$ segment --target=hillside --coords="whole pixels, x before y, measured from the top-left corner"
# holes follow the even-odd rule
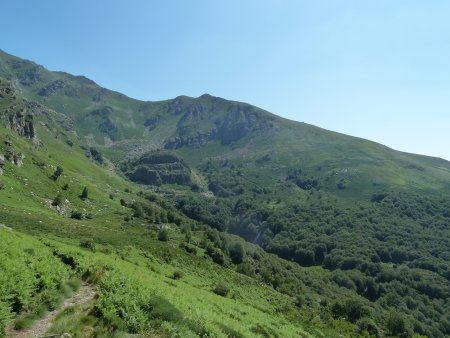
[[[181,96],[169,101],[142,102],[100,87],[86,78],[52,71],[0,51],[0,167],[3,174],[0,178],[1,223],[14,229],[13,233],[3,229],[1,240],[33,242],[29,246],[53,248],[53,257],[69,256],[78,263],[58,279],[62,282],[73,277],[88,279],[100,289],[92,320],[102,327],[100,334],[127,332],[145,335],[194,336],[207,333],[211,336],[247,337],[256,336],[268,337],[325,336],[367,334],[374,336],[419,334],[435,337],[449,336],[450,222],[450,163],[440,159],[398,152],[376,143],[328,131],[307,124],[287,120],[253,106],[207,95],[196,98]],[[33,300],[37,281],[30,283],[20,306],[13,302],[14,286],[0,289],[0,302],[11,319],[33,313],[40,303]],[[170,314],[155,314],[151,305],[155,297]],[[226,298],[212,292],[220,281],[226,281]],[[143,285],[113,295],[119,285]],[[48,285],[50,290],[58,290],[61,286],[57,283]],[[23,255],[20,250],[7,255],[14,257]],[[134,270],[132,281],[122,281]],[[226,232],[240,235],[246,242]]]

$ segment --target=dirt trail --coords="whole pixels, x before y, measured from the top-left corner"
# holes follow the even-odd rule
[[[46,316],[39,320],[34,323],[30,328],[18,331],[14,330],[11,326],[6,332],[6,337],[11,338],[28,338],[45,337],[45,333],[50,327],[52,321],[58,313],[71,306],[82,305],[92,300],[96,296],[96,291],[88,284],[84,284],[76,294],[71,297],[67,298],[59,308],[46,314]]]

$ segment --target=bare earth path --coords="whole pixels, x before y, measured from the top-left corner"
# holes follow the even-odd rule
[[[52,320],[54,319],[56,315],[68,307],[78,305],[82,305],[89,302],[95,297],[96,293],[94,289],[88,284],[84,284],[77,293],[70,297],[65,300],[61,307],[55,310],[50,312],[43,318],[35,322],[32,327],[24,330],[17,331],[10,327],[6,332],[6,337],[11,338],[27,338],[44,337],[45,332],[50,328]]]

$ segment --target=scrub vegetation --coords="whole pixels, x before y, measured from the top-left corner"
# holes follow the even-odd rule
[[[330,132],[302,123],[285,120],[253,106],[206,95],[196,98],[181,97],[161,102],[141,102],[100,87],[88,79],[59,72],[50,72],[35,64],[0,52],[0,281],[0,335],[30,327],[50,311],[58,311],[47,334],[80,337],[145,336],[178,337],[445,337],[450,335],[450,196],[450,164],[444,160],[402,153],[368,141]],[[93,288],[97,295],[89,302],[60,309],[63,301],[73,295],[83,283]]]

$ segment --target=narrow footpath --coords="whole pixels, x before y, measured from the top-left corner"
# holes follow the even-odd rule
[[[68,307],[73,306],[83,305],[87,303],[93,299],[96,295],[96,291],[88,284],[83,284],[76,294],[71,297],[67,298],[59,308],[46,314],[43,318],[36,321],[30,328],[18,331],[11,326],[6,331],[6,337],[11,338],[30,338],[45,337],[45,333],[50,327],[52,322],[56,315]]]

